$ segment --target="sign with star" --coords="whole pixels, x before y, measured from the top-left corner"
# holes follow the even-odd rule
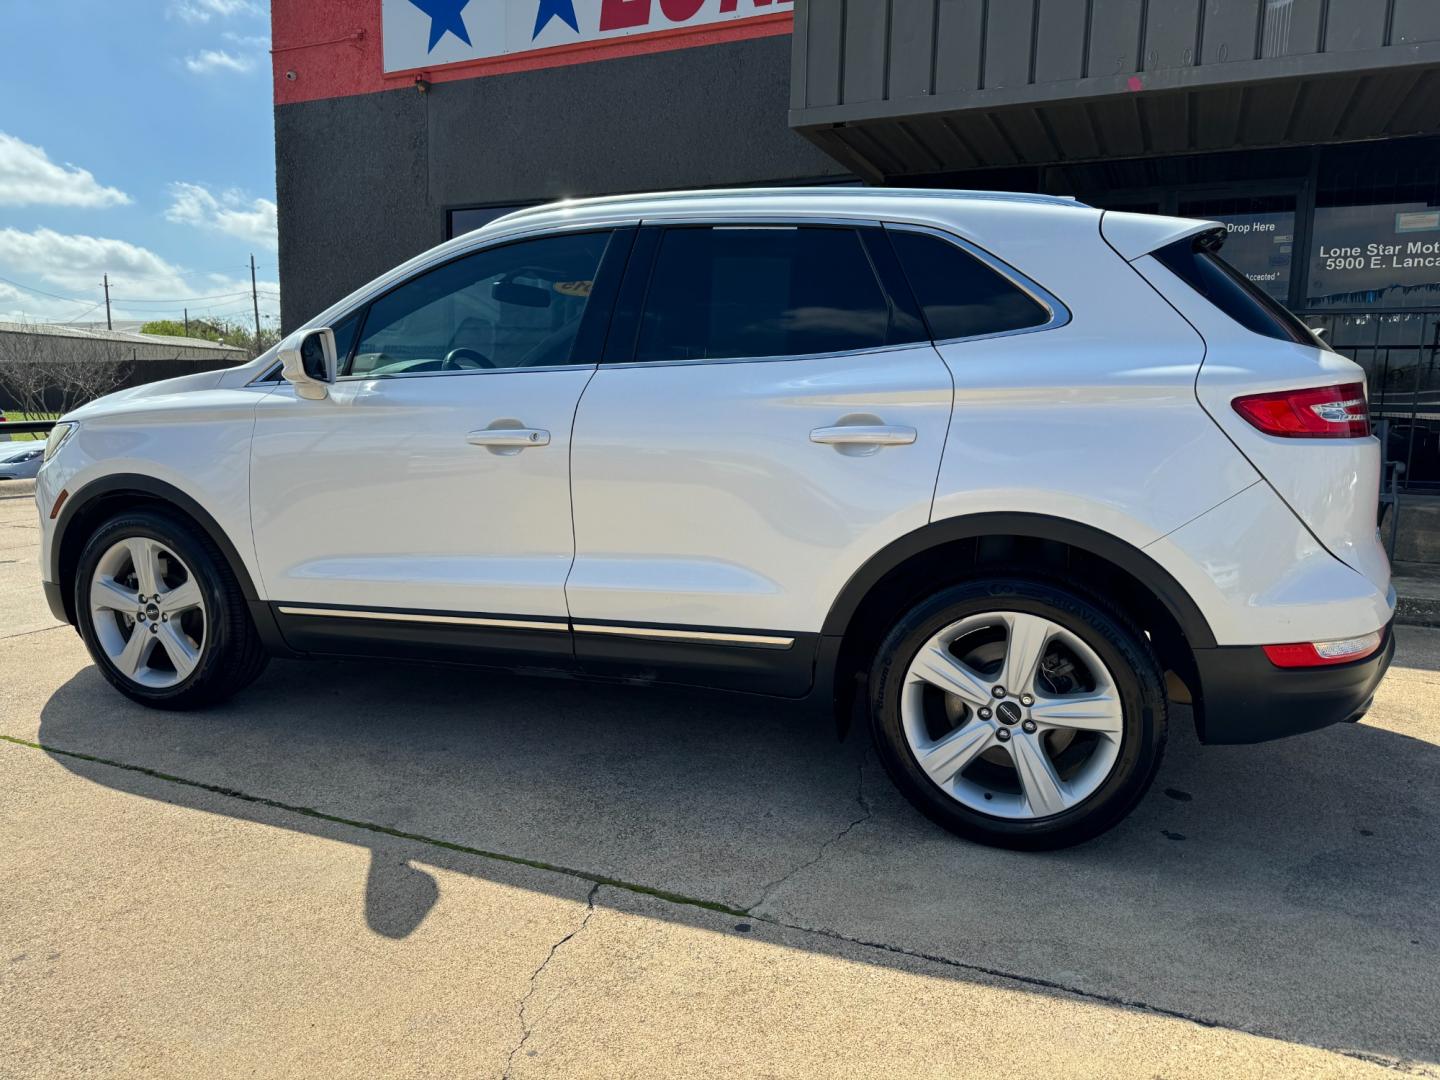
[[[456,63],[736,21],[793,11],[793,0],[382,0],[384,69],[386,73],[435,68]]]

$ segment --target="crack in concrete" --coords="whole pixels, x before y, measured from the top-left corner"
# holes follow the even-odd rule
[[[799,924],[718,903],[527,858],[485,850],[328,813],[169,774],[154,769],[45,745],[0,733],[0,742],[141,774],[159,780],[303,816],[496,861],[564,875],[591,883],[586,915],[579,926],[553,945],[546,959],[531,976],[530,987],[521,1003],[522,1038],[510,1055],[511,1060],[525,1042],[523,1006],[535,989],[535,982],[560,947],[585,928],[594,912],[596,895],[603,885],[672,903],[709,910],[800,933],[815,935],[856,947],[899,955],[1112,1007],[1124,1008],[1195,1024],[1290,1043],[1298,1041],[1262,1027],[1245,1027],[1143,1001],[1086,989],[1037,976],[1030,976],[886,943],[850,936],[828,928]],[[1314,1048],[1409,1075],[1440,1078],[1440,1071],[1421,1061],[1384,1056],[1363,1051],[1310,1043]],[[862,788],[856,796],[865,813],[822,846],[816,858],[787,874],[780,882],[819,861],[824,851],[873,814]],[[863,786],[864,756],[859,763]]]
[[[527,1020],[526,1008],[537,987],[537,982],[555,956],[559,949],[585,929],[595,911],[595,898],[602,885],[595,883],[588,893],[586,912],[579,925],[552,945],[546,957],[530,976],[527,990],[519,1002],[517,1012],[521,1028],[521,1038],[508,1054],[502,1080],[510,1080],[515,1057],[527,1043],[533,1032],[535,1026]]]
[[[769,898],[773,891],[800,873],[818,864],[830,848],[850,833],[853,829],[872,818],[873,812],[864,793],[864,772],[866,751],[862,750],[857,766],[857,783],[856,800],[862,811],[861,816],[851,821],[834,836],[822,843],[814,856],[763,887],[759,897],[744,910],[746,915],[751,915]]]
[[[5,641],[64,628],[69,628],[68,624],[55,623],[55,625],[33,629],[12,634],[0,635],[0,641]]]

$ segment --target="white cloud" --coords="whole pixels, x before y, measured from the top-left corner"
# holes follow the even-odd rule
[[[227,30],[222,33],[222,37],[233,44],[245,49],[264,52],[268,52],[271,43],[269,36],[256,34],[252,35],[242,34]]]
[[[119,189],[101,185],[89,171],[72,164],[61,165],[51,161],[43,148],[29,144],[16,137],[0,132],[0,205],[14,206],[41,205],[87,207],[106,207],[131,203],[130,197]]]
[[[11,280],[0,282],[0,320],[91,321],[104,318],[102,276],[109,274],[114,319],[179,318],[187,306],[192,317],[220,317],[248,321],[252,318],[249,273],[242,273],[237,258],[236,275],[194,273],[174,264],[154,252],[122,240],[78,234],[63,234],[42,227],[29,232],[0,227],[0,276]],[[259,281],[261,315],[278,312],[278,282]]]
[[[251,71],[255,66],[255,60],[252,56],[236,55],[225,50],[206,49],[186,57],[184,62],[188,70],[196,74],[209,74],[222,71],[230,71],[242,73]]]
[[[171,186],[172,202],[166,213],[167,220],[223,233],[272,250],[278,249],[276,202],[262,198],[249,199],[241,192],[233,190],[222,192],[218,197],[203,185],[178,182]]]
[[[261,15],[260,7],[251,0],[175,0],[168,9],[171,15],[191,23],[202,23],[210,21],[214,17],[228,18],[234,15]]]

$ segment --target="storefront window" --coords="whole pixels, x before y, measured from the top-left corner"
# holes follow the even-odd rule
[[[1417,202],[1322,207],[1316,209],[1307,288],[1308,305],[1315,307],[1425,308],[1440,305],[1440,206]]]

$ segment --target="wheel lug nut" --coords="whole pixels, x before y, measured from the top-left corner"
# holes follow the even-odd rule
[[[144,611],[137,612],[136,618],[138,622],[143,623],[146,621],[146,617]]]
[[[981,707],[978,711],[978,715],[981,720],[990,720],[993,714],[992,711],[989,707]]]
[[[1021,725],[1024,732],[1028,734],[1034,734],[1037,730],[1037,724],[1032,720],[1027,719]]]
[[[1006,742],[1010,740],[1011,736],[1010,730],[1007,728],[1000,728],[995,733],[995,737],[1002,742]]]
[[[993,696],[998,699],[1006,697],[1006,691],[1003,686],[996,685],[992,690]]]
[[[1029,707],[1033,705],[1035,700],[1033,695],[1027,693],[1021,695],[1020,700],[1022,705]]]
[[[161,618],[162,621],[168,622],[168,613],[162,613]]]
[[[159,624],[152,622],[149,627],[151,634],[158,634]]]

